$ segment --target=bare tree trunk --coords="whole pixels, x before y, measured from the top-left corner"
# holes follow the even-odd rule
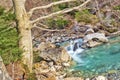
[[[22,57],[23,63],[27,65],[31,73],[32,71],[33,56],[32,44],[31,31],[31,25],[29,19],[29,17],[25,9],[25,1],[27,0],[13,0],[15,11],[16,16],[18,23],[18,27],[20,39],[19,44],[20,47],[23,51],[23,59]]]

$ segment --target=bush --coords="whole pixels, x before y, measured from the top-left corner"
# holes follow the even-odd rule
[[[54,29],[61,29],[65,28],[68,24],[68,21],[65,19],[61,18],[57,18],[55,19],[48,19],[47,22],[48,26],[49,24],[49,28]]]
[[[120,4],[119,6],[115,6],[114,9],[116,10],[120,10]]]
[[[15,18],[14,14],[10,13],[12,12],[7,13],[9,12],[5,12],[3,11],[5,10],[0,8],[0,13],[2,13],[0,16],[0,54],[2,57],[5,64],[8,64],[12,62],[16,62],[17,60],[21,59],[21,51],[18,46],[18,38],[19,40],[18,35],[16,28],[15,29],[13,25],[9,25]]]
[[[87,9],[86,10],[78,11],[80,12],[75,12],[75,19],[79,22],[92,23],[93,23],[93,24],[98,22],[98,20],[96,16],[96,15],[91,14]]]
[[[3,14],[5,10],[3,7],[0,7],[0,16],[3,15]]]

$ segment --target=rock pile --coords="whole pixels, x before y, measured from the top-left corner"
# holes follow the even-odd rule
[[[34,69],[37,79],[40,80],[62,80],[66,75],[66,73],[64,71],[65,68],[70,66],[70,62],[71,58],[70,57],[67,53],[65,49],[61,48],[56,48],[54,44],[48,43],[46,43],[42,42],[40,46],[39,44],[39,49],[38,53],[39,55],[42,59],[41,61],[34,64],[35,71]]]

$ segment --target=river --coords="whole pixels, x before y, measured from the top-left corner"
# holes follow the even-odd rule
[[[120,70],[120,37],[116,37],[116,38],[109,39],[110,43],[106,43],[96,47],[88,49],[83,49],[80,47],[82,43],[82,39],[73,40],[66,42],[69,43],[69,44],[70,45],[66,46],[65,47],[69,54],[73,59],[76,63],[77,64],[72,65],[70,69],[68,70],[73,71],[79,72],[77,71],[79,71],[81,75],[88,76],[99,74],[107,73],[108,71],[115,70]]]

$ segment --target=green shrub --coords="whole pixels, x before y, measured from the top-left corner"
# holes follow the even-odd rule
[[[15,20],[15,14],[14,14],[10,12],[8,13],[6,13],[2,18],[6,21]]]
[[[0,7],[0,16],[3,15],[3,14],[5,10],[3,7]]]
[[[120,10],[120,5],[116,6],[113,8],[116,10]]]
[[[69,7],[68,4],[60,4],[59,7],[60,10],[62,10]]]
[[[16,62],[16,61],[21,59],[21,51],[18,46],[18,38],[19,40],[18,35],[16,28],[15,29],[13,25],[10,25],[11,21],[12,23],[14,19],[15,19],[14,14],[13,15],[10,11],[8,14],[8,12],[4,12],[4,11],[4,10],[0,8],[0,12],[3,12],[5,13],[4,14],[0,15],[0,54],[2,57],[5,64],[8,64],[12,62]]]
[[[48,26],[49,24],[49,28],[54,29],[61,29],[65,28],[68,24],[68,21],[65,19],[61,18],[57,18],[55,19],[48,19],[47,22]]]
[[[79,22],[91,23],[95,24],[94,23],[98,22],[98,20],[96,16],[92,14],[90,14],[88,10],[81,10],[83,11],[75,12],[75,19]]]

